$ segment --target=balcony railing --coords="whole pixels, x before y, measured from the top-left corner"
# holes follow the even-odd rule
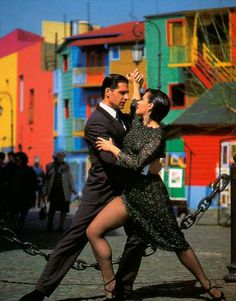
[[[72,80],[73,86],[94,86],[101,85],[101,83],[103,79],[106,74],[106,66],[98,66],[94,67],[79,67],[73,68],[72,75]]]
[[[194,56],[195,54],[193,45],[189,46],[171,46],[170,49],[170,64],[173,65],[179,65],[183,66],[190,65],[194,63]],[[202,44],[203,54],[205,58],[207,58],[209,53],[215,57],[221,66],[222,65],[226,65],[226,66],[231,64],[230,59],[230,48],[229,44],[225,43],[226,44],[208,45]],[[200,47],[196,47],[197,50]],[[196,55],[195,58],[196,60]]]

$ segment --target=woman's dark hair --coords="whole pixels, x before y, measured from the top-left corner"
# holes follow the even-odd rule
[[[128,84],[128,80],[125,76],[118,74],[109,74],[109,75],[105,77],[102,83],[101,92],[101,94],[102,100],[105,96],[105,92],[106,88],[109,88],[113,90],[117,88],[119,83],[124,83]]]
[[[165,117],[166,117],[170,109],[170,104],[171,106],[170,100],[167,94],[160,90],[156,89],[148,89],[145,91],[145,95],[146,93],[150,94],[148,95],[149,103],[153,103],[153,107],[150,113],[150,118],[155,121],[158,122],[159,122]]]

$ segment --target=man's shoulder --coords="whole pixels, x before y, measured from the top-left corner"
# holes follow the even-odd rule
[[[88,119],[86,123],[86,127],[87,126],[94,123],[99,123],[99,122],[103,123],[107,120],[111,119],[112,118],[110,114],[105,111],[105,110],[100,107],[97,107],[95,111],[93,111],[93,112]]]

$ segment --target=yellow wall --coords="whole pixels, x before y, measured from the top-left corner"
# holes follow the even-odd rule
[[[70,24],[68,23],[59,22],[47,21],[42,21],[42,37],[44,37],[45,41],[45,42],[54,44],[56,39],[55,33],[56,34],[57,32],[57,38],[58,44],[62,44],[60,43],[64,42],[64,38],[69,36],[70,34]]]
[[[17,54],[15,53],[0,59],[0,105],[3,109],[2,113],[0,117],[0,149],[7,147],[11,147],[11,135],[12,137],[11,128],[11,124],[13,124],[13,144],[15,144],[15,136],[16,130],[15,132],[16,122],[16,105],[17,83],[17,76],[16,78],[17,70]],[[11,104],[12,102],[13,116],[13,121],[11,118]]]
[[[63,22],[46,21],[42,21],[42,37],[44,37],[46,43],[48,43],[55,44],[55,40],[56,38],[55,34],[57,33],[57,43],[60,44],[64,42],[64,38],[70,36],[70,22],[65,23]],[[78,21],[78,25],[76,34],[82,34],[88,31],[89,31],[89,23],[86,21]],[[94,29],[100,28],[100,26],[93,26]]]
[[[133,44],[128,44],[130,45],[121,46],[120,51],[120,60],[118,61],[110,61],[110,73],[117,73],[125,75],[127,73],[135,69],[136,68],[138,68],[141,73],[144,74],[145,79],[146,77],[146,60],[144,57],[141,62],[137,65],[133,63],[131,51]],[[130,86],[130,99],[126,104],[124,110],[124,112],[128,112],[131,103],[132,91],[132,86]]]

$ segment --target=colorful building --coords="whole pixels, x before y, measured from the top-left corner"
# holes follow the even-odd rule
[[[224,84],[236,83],[235,58],[236,45],[234,42],[236,38],[235,24],[236,20],[236,8],[220,8],[220,9],[180,12],[151,16],[147,16],[145,24],[146,31],[145,35],[146,45],[147,67],[148,86],[157,87],[158,65],[157,54],[161,51],[161,87],[170,97],[172,101],[172,110],[168,117],[163,121],[167,124],[173,124],[178,129],[182,117],[187,111],[191,112],[191,106],[199,101],[207,103],[208,95],[214,95],[211,101],[214,105],[214,97],[224,97],[225,105],[229,99],[228,93],[219,93],[219,91],[226,91]],[[217,126],[212,134],[209,130],[207,134],[202,135],[200,122],[191,136],[183,135],[182,137],[169,140],[167,146],[168,155],[165,164],[164,176],[172,199],[185,199],[189,208],[194,209],[201,198],[207,194],[212,183],[218,175],[218,169],[223,159],[224,152],[219,151],[227,143],[226,151],[228,155],[227,163],[228,169],[230,164],[230,157],[235,149],[236,136],[230,132],[224,134]],[[161,48],[158,43],[158,29],[160,33]],[[190,119],[186,125],[190,129]],[[213,113],[218,111],[216,104]],[[196,116],[192,115],[192,124]],[[197,113],[204,115],[202,110]],[[204,109],[209,110],[209,104]],[[234,104],[231,109],[235,109]]]
[[[0,146],[2,151],[6,152],[11,149],[15,151],[23,151],[27,153],[29,157],[30,164],[32,164],[35,157],[39,157],[40,161],[43,165],[50,160],[53,150],[53,143],[52,138],[53,128],[52,123],[53,117],[52,78],[52,72],[42,71],[42,57],[43,41],[42,37],[26,31],[17,29],[0,39],[0,66],[1,70],[0,79],[0,104],[1,108],[0,125]]]

